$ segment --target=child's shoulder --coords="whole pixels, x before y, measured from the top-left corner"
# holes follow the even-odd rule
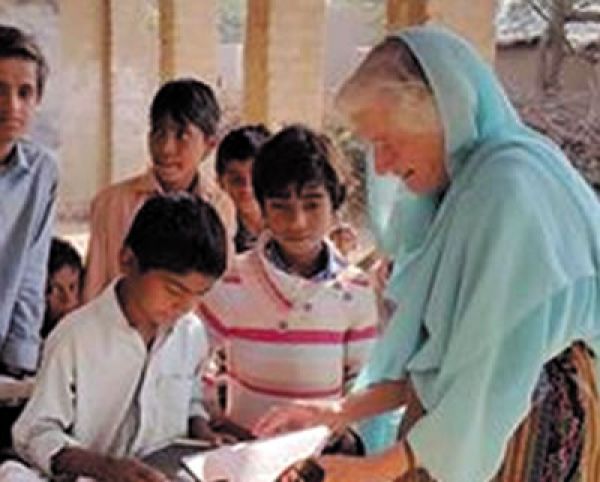
[[[151,181],[148,178],[148,173],[143,173],[111,184],[101,189],[94,197],[93,204],[104,204],[116,201],[121,201],[124,196],[130,196],[142,190],[150,192],[152,188],[148,187]]]
[[[18,143],[18,148],[28,164],[38,169],[43,169],[58,172],[56,157],[54,153],[48,148],[29,139],[21,139]]]

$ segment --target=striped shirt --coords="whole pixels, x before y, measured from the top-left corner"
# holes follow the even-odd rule
[[[199,313],[211,332],[214,346],[221,345],[225,351],[227,387],[227,401],[226,414],[236,423],[249,428],[271,407],[294,400],[321,400],[338,398],[345,394],[363,364],[378,333],[378,319],[376,297],[369,280],[363,272],[340,261],[333,247],[327,243],[329,260],[327,264],[328,276],[318,275],[311,279],[306,279],[277,268],[264,253],[270,237],[263,235],[254,249],[237,257],[233,267],[209,293],[199,307]]]

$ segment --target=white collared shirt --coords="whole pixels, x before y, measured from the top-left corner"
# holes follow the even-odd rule
[[[77,446],[113,456],[135,455],[172,438],[187,435],[189,417],[206,415],[201,405],[198,378],[199,365],[207,355],[207,344],[204,330],[198,318],[192,314],[184,315],[169,332],[157,337],[151,349],[147,349],[142,337],[126,320],[116,298],[115,283],[111,283],[97,298],[65,318],[58,326],[47,341],[41,367],[31,399],[13,429],[14,446],[20,456],[49,474],[51,458],[65,446]],[[133,406],[136,423],[130,423]]]

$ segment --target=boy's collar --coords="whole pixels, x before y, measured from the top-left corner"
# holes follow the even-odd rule
[[[307,279],[314,281],[322,281],[331,279],[337,276],[341,270],[347,266],[347,262],[338,256],[332,246],[324,239],[323,244],[315,270]],[[285,259],[278,244],[270,235],[267,231],[260,239],[256,249],[261,250],[266,259],[278,269],[288,274],[292,273],[291,266]]]
[[[31,167],[29,161],[23,152],[23,149],[20,142],[17,141],[7,156],[0,164],[0,169],[4,170],[8,168],[13,165],[18,166],[24,170],[29,171]]]

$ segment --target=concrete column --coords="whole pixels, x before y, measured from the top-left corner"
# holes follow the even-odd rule
[[[60,0],[59,25],[62,48],[60,65],[51,65],[51,76],[60,77],[60,121],[54,120],[60,129],[59,155],[61,172],[60,195],[61,212],[68,218],[84,219],[91,196],[109,180],[110,173],[108,160],[109,119],[107,98],[108,92],[108,51],[107,47],[108,13],[105,2],[101,0]]]
[[[154,93],[159,85],[159,12],[157,3],[149,0],[108,0],[109,16],[108,50],[110,79],[109,86],[109,109],[110,131],[109,139],[110,183],[141,172],[145,168],[148,159],[146,138],[148,127],[148,109]]]
[[[269,93],[268,52],[269,48],[269,29],[271,0],[247,0],[248,5],[244,49],[244,87],[243,91],[244,99],[244,116],[246,122],[263,122],[268,123],[268,108],[270,104]]]
[[[217,79],[217,59],[218,37],[217,26],[218,22],[217,13],[217,0],[160,0],[160,76],[163,81],[178,77],[196,77],[214,86]]]
[[[494,22],[496,10],[496,0],[481,0],[477,1],[467,0],[428,0],[428,15],[433,21],[445,24],[474,44],[487,61],[493,64],[495,53],[495,37]]]
[[[427,0],[387,0],[386,9],[387,19],[387,28],[389,32],[408,26],[421,24],[425,22],[427,18]]]
[[[248,12],[244,59],[245,74],[244,91],[244,113],[246,121],[257,122],[264,122],[273,127],[292,122],[303,122],[314,127],[321,127],[324,107],[324,59],[325,0],[306,0],[290,2],[289,0],[248,0]]]

